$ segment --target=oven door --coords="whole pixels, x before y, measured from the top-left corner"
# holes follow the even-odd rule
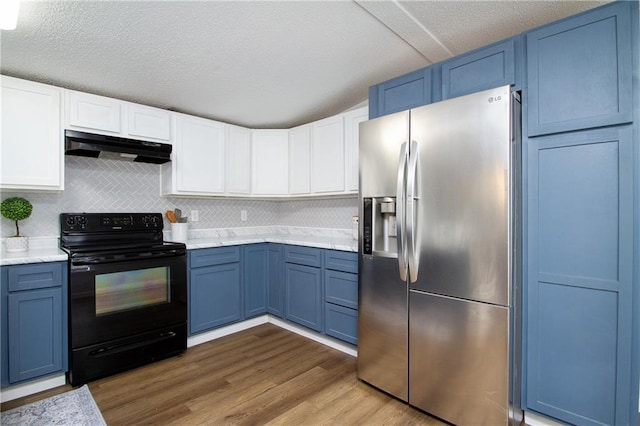
[[[187,288],[186,255],[183,250],[180,254],[149,257],[130,258],[122,261],[98,262],[94,260],[90,263],[79,259],[71,259],[69,286],[70,346],[74,349],[187,322]]]

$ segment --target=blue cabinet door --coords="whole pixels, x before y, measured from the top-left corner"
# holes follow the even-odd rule
[[[369,88],[369,117],[370,119],[385,115],[428,104],[432,102],[432,75],[433,71],[431,67],[427,67],[376,85]]]
[[[520,43],[516,37],[501,42],[452,59],[442,63],[442,99],[448,99],[488,89],[516,83],[516,57],[516,46]]]
[[[325,334],[355,345],[357,344],[357,310],[329,303],[325,303]]]
[[[526,384],[523,395],[525,407],[573,424],[635,424],[637,420],[637,361],[632,358],[632,324],[634,248],[633,244],[633,135],[630,126],[528,139],[528,208],[525,303]]]
[[[243,278],[244,296],[244,317],[249,318],[266,313],[267,309],[268,258],[267,255],[267,244],[254,244],[243,247],[243,266],[244,274]]]
[[[68,348],[62,346],[63,340],[63,333],[62,291],[61,286],[30,291],[15,292],[8,295],[8,341],[9,383],[14,383],[63,370],[63,352]]]
[[[190,269],[189,290],[189,328],[190,334],[201,332],[242,319],[241,304],[241,282],[240,263],[233,263],[195,268]]]
[[[53,373],[61,373],[67,370],[68,361],[67,346],[67,262],[53,262],[49,263],[29,264],[1,267],[0,348],[1,386],[4,387]]]
[[[322,280],[320,268],[289,263],[285,263],[285,269],[286,301],[285,318],[319,332],[322,332],[322,318],[324,302],[322,298]]]
[[[269,244],[267,249],[268,283],[268,306],[267,311],[269,313],[282,318],[284,317],[284,300],[285,296],[284,287],[284,273],[283,250],[282,246],[278,244]]]
[[[631,16],[638,14],[636,2],[615,2],[608,5],[532,31],[527,34],[528,123],[528,132],[530,136],[591,128],[628,122],[632,121],[632,53]]]

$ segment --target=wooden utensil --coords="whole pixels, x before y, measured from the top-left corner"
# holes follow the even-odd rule
[[[168,210],[165,214],[166,218],[168,219],[170,223],[177,223],[177,221],[175,213],[172,211]]]

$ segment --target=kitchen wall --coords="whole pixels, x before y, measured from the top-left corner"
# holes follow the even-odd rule
[[[189,215],[191,210],[199,210],[199,221],[190,224],[192,229],[264,226],[276,225],[324,228],[351,229],[351,217],[357,213],[357,197],[321,200],[298,200],[276,201],[163,197],[159,196],[159,165],[67,156],[65,160],[65,191],[58,193],[1,192],[2,200],[11,196],[22,196],[29,200],[34,206],[32,215],[20,223],[21,234],[28,236],[57,236],[59,232],[58,214],[62,212],[161,212],[178,207],[183,210],[183,214]],[[15,225],[3,216],[0,222],[0,237],[15,235]],[[240,221],[240,210],[247,210],[247,221]]]

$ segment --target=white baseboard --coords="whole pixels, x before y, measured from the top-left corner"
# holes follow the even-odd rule
[[[0,402],[4,403],[12,400],[34,394],[60,386],[66,385],[66,377],[64,373],[60,375],[33,381],[25,384],[17,385],[4,389],[0,390]]]
[[[187,341],[187,346],[190,347],[213,340],[266,323],[270,323],[287,330],[320,343],[345,353],[352,356],[357,356],[357,351],[353,346],[315,332],[301,326],[296,325],[280,319],[271,315],[263,315],[258,317],[208,332],[189,337]]]
[[[297,334],[315,341],[352,356],[357,357],[357,351],[354,346],[341,342],[336,339],[331,338],[309,330],[303,327],[295,325],[275,317],[268,315],[270,323]]]
[[[220,338],[232,334],[269,322],[267,314],[254,318],[217,329],[192,336],[187,338],[187,346],[188,348],[196,345]]]
[[[554,421],[546,417],[532,413],[533,412],[524,411],[524,420],[526,425],[533,426],[562,426],[562,424]]]

